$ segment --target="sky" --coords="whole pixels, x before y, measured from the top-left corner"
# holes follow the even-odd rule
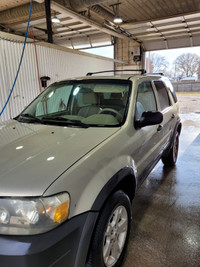
[[[82,51],[93,54],[106,57],[113,58],[114,58],[114,50],[113,46],[107,46],[103,47],[100,47],[96,48],[86,49],[80,50]]]

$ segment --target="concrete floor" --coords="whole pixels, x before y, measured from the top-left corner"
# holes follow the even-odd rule
[[[176,167],[172,168],[164,168],[161,162],[158,164],[138,191],[133,204],[133,218],[129,244],[123,267],[188,267],[192,266],[196,267],[200,267],[200,115],[198,111],[187,114],[183,112],[182,116],[183,129],[180,138],[179,158]]]

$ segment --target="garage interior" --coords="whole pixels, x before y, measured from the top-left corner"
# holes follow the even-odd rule
[[[145,52],[168,49],[200,46],[200,1],[176,0],[169,1],[149,0],[65,0],[35,0],[32,4],[32,10],[28,36],[28,43],[35,43],[43,61],[48,60],[41,55],[45,53],[43,49],[56,49],[65,53],[75,53],[78,60],[87,55],[79,50],[84,49],[114,45],[114,60],[103,59],[103,57],[88,56],[87,60],[91,60],[91,67],[84,67],[84,72],[91,71],[92,66],[95,71],[112,68],[116,70],[133,69],[141,69],[145,67]],[[200,92],[193,93],[193,98],[187,101],[187,95],[177,95],[180,100],[180,113],[185,109],[185,101],[189,106],[186,113],[181,114],[183,126],[180,142],[179,158],[176,167],[172,169],[164,168],[160,162],[138,191],[133,204],[133,217],[131,235],[127,253],[123,267],[138,266],[148,266],[152,267],[173,266],[179,267],[188,266],[200,267],[200,168],[199,164],[200,156]],[[23,43],[26,32],[31,0],[0,0],[0,41],[7,41],[3,49],[10,51],[10,45],[16,46]],[[36,93],[26,92],[18,103],[21,93],[17,91],[11,99],[10,113],[6,110],[6,117],[1,117],[0,122],[19,113],[22,108],[27,105],[26,98],[29,103],[39,92],[37,87]],[[0,92],[3,106],[6,99],[7,92],[3,93],[3,86],[11,87],[3,78],[3,70],[1,70]],[[16,72],[14,62],[10,60],[7,67],[14,73]],[[116,17],[124,20],[119,24],[113,23]],[[52,77],[53,73],[40,73],[40,76],[48,75]],[[54,68],[59,68],[60,61],[56,61]],[[58,18],[57,22],[51,22],[51,17]],[[62,78],[62,76],[55,76],[51,81]],[[28,63],[30,55],[26,55],[25,59]],[[66,76],[75,75],[71,71]],[[26,88],[26,84],[21,81],[22,85]],[[84,59],[80,66],[84,66]],[[31,74],[31,70],[28,74],[29,79]],[[14,52],[9,56],[14,57]],[[49,51],[46,56],[54,50]],[[102,64],[98,65],[101,60]]]
[[[57,0],[34,0],[32,7],[31,20],[29,36],[31,37],[31,30],[37,41],[45,41],[69,48],[76,49],[90,48],[107,45],[114,45],[115,49],[115,53],[114,58],[124,62],[115,63],[115,68],[122,68],[133,66],[137,68],[143,67],[144,61],[139,56],[145,51],[151,51],[165,49],[199,46],[200,42],[199,38],[200,28],[199,20],[200,16],[200,5],[198,0],[191,1],[187,0],[181,1],[177,0],[169,1],[165,0],[161,2],[157,0],[152,0],[148,1],[142,0],[129,1],[123,0]],[[0,6],[0,30],[6,32],[24,36],[26,31],[30,5],[30,0],[21,0],[17,1],[11,0],[2,0]],[[122,18],[122,24],[117,24],[113,22],[116,17]],[[56,18],[57,22],[51,23],[51,17]],[[136,59],[133,61],[134,55]]]

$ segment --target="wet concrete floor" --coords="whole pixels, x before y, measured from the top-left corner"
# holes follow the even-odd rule
[[[123,267],[188,267],[192,266],[196,267],[200,267],[200,115],[192,114],[182,115],[183,129],[180,138],[180,143],[179,156],[176,167],[172,168],[164,168],[162,163],[160,162],[146,180],[137,193],[133,205],[133,218],[129,244]]]

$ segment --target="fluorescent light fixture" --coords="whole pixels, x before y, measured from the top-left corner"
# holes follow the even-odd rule
[[[123,21],[121,17],[121,16],[116,15],[114,18],[113,22],[116,24],[121,24]]]
[[[57,17],[55,16],[50,20],[54,23],[60,23],[60,19]]]

